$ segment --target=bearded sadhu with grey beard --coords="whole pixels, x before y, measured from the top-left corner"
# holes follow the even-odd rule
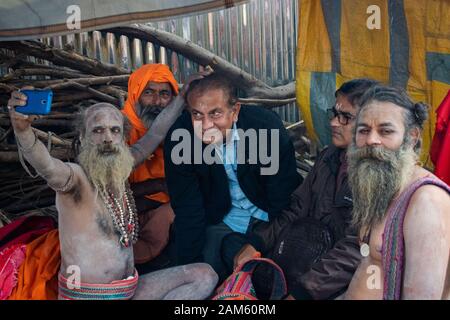
[[[140,225],[139,237],[134,247],[134,258],[138,269],[143,271],[149,268],[157,269],[167,264],[167,259],[156,259],[169,242],[170,229],[174,219],[174,214],[170,204],[165,181],[164,158],[161,144],[151,155],[132,171],[129,178],[130,186],[133,191]],[[122,112],[130,121],[130,131],[128,136],[127,143],[132,145],[146,134],[158,115],[178,94],[178,83],[167,65],[161,64],[145,64],[131,73],[128,83],[128,96]]]
[[[344,297],[346,299],[450,299],[449,292],[448,272],[450,241],[450,188],[442,181],[419,165],[418,158],[421,142],[421,133],[427,114],[427,107],[421,103],[414,103],[403,90],[385,86],[377,85],[368,90],[361,99],[355,130],[354,140],[348,151],[349,179],[353,195],[353,223],[360,229],[360,247],[363,258]]]
[[[14,91],[8,103],[8,107],[19,150],[25,158],[56,193],[56,207],[58,211],[59,233],[61,260],[58,281],[59,299],[87,299],[104,300],[143,299],[204,299],[210,295],[218,280],[217,275],[209,265],[199,263],[166,269],[139,276],[134,266],[133,245],[136,241],[139,230],[137,215],[132,193],[128,185],[127,179],[132,169],[144,161],[157,147],[184,106],[184,91],[156,117],[152,126],[145,135],[129,148],[126,144],[126,119],[116,107],[107,103],[95,104],[82,112],[80,124],[80,153],[78,157],[78,164],[64,162],[51,156],[45,146],[36,137],[31,127],[34,116],[28,116],[15,112],[15,107],[26,105],[27,96],[18,91]],[[190,79],[201,78],[201,74]],[[79,270],[74,277],[74,270]]]

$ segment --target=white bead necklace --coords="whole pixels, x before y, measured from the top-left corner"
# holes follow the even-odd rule
[[[113,224],[120,234],[119,243],[125,247],[130,247],[130,241],[133,245],[137,241],[138,235],[138,221],[137,212],[132,194],[128,186],[127,187],[120,200],[116,198],[112,192],[97,188],[98,189],[103,200],[113,221]]]

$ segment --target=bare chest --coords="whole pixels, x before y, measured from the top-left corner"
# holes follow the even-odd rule
[[[105,283],[125,278],[133,274],[134,268],[134,262],[132,246],[124,247],[120,242],[120,234],[114,224],[113,220],[107,207],[99,197],[94,197],[90,198],[85,198],[82,204],[76,207],[69,202],[60,201],[58,209],[62,262],[61,271],[67,274],[67,268],[75,266],[80,272],[82,281],[93,283]]]
[[[374,261],[381,263],[382,258],[383,236],[387,218],[384,218],[380,223],[370,228],[364,228],[360,231],[359,236],[359,241],[361,254],[365,258],[367,257]]]
[[[382,266],[382,240],[385,223],[383,220],[381,223],[369,230],[361,230],[360,235],[360,242],[361,254],[363,258],[354,275],[348,289],[346,296],[347,299],[382,299],[383,289],[383,282],[384,276]]]

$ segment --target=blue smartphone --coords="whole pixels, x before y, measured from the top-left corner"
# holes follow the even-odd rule
[[[45,115],[50,113],[53,94],[52,90],[46,89],[48,90],[39,90],[21,90],[20,92],[27,96],[27,104],[24,106],[19,106],[15,108],[16,111],[24,114],[37,115]]]

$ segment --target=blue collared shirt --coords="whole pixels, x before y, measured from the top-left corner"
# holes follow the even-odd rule
[[[236,123],[234,123],[229,141],[217,148],[216,151],[223,163],[226,173],[228,177],[231,200],[231,208],[227,215],[224,217],[223,222],[231,228],[234,232],[246,233],[250,222],[251,217],[268,222],[268,213],[257,207],[246,197],[239,184],[237,176],[237,144],[240,139],[236,126]]]

